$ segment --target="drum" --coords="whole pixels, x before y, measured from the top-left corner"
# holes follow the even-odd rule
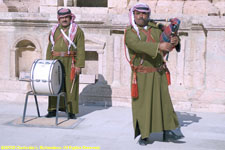
[[[34,93],[39,94],[43,94],[54,95],[59,93],[61,89],[62,85],[62,79],[63,75],[62,70],[62,66],[59,60],[44,60],[38,59],[33,62],[31,70],[31,87]]]

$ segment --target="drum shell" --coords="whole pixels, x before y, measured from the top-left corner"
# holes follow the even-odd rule
[[[31,70],[31,87],[33,92],[37,94],[41,94],[54,95],[59,93],[61,89],[62,85],[62,81],[63,74],[62,69],[62,65],[59,60],[44,60],[38,59],[33,62]]]

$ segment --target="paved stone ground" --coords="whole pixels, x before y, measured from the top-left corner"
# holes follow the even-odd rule
[[[162,133],[155,133],[150,135],[151,142],[153,143],[146,146],[139,146],[137,143],[138,138],[134,140],[133,135],[131,108],[125,107],[106,107],[108,108],[97,106],[80,106],[80,112],[77,117],[84,119],[83,121],[73,129],[52,128],[34,127],[25,127],[8,125],[10,121],[17,119],[23,115],[23,104],[14,102],[14,103],[5,102],[0,100],[0,145],[2,149],[6,146],[31,146],[40,150],[40,146],[57,147],[66,148],[63,146],[73,146],[67,149],[86,149],[82,146],[91,147],[100,147],[101,150],[145,150],[149,149],[183,150],[225,150],[225,114],[211,113],[183,112],[177,112],[181,127],[181,131],[186,137],[180,141],[167,143],[162,141]],[[28,103],[27,116],[35,116],[36,114],[35,103]],[[45,115],[47,112],[47,102],[39,104],[41,116]]]

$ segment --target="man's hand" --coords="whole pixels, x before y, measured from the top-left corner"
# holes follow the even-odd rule
[[[172,51],[173,45],[171,43],[165,42],[163,42],[159,44],[159,50],[162,51],[168,52]]]
[[[77,67],[75,67],[76,73],[78,76],[81,72],[81,68]]]
[[[171,39],[171,44],[174,46],[178,45],[179,41],[179,40],[178,36],[172,36]]]

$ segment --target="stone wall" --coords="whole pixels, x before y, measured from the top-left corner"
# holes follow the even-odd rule
[[[49,31],[52,25],[57,23],[56,16],[56,11],[66,4],[76,15],[76,21],[83,30],[85,34],[85,42],[87,58],[86,65],[81,76],[80,93],[80,104],[110,105],[117,106],[130,106],[131,101],[130,94],[130,68],[124,54],[124,40],[123,38],[124,30],[128,24],[128,10],[138,0],[107,0],[107,7],[76,7],[75,2],[58,0],[52,1],[40,0],[33,13],[29,11],[23,12],[4,12],[0,14],[0,41],[2,48],[0,51],[3,57],[0,61],[0,70],[4,75],[0,77],[0,100],[15,101],[19,101],[23,102],[25,94],[30,88],[29,82],[19,81],[20,75],[29,70],[32,61],[37,58],[45,59]],[[225,80],[223,76],[225,61],[225,1],[221,0],[214,0],[210,1],[206,0],[140,0],[138,1],[148,3],[152,10],[151,17],[159,19],[171,17],[178,17],[182,21],[179,33],[181,40],[181,52],[172,51],[169,57],[168,66],[171,72],[172,82],[170,90],[174,105],[176,110],[189,111],[198,111],[225,112]],[[18,2],[30,3],[29,7],[32,8],[31,0],[22,0]],[[9,7],[9,1],[5,0],[3,4]]]

